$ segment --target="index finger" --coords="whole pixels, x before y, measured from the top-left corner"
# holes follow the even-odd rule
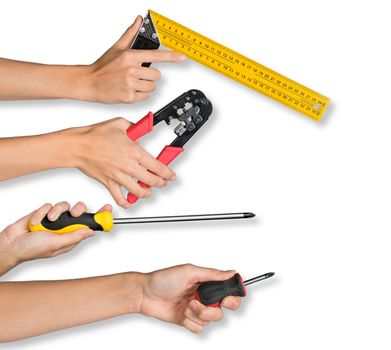
[[[147,152],[143,150],[142,149],[143,155],[140,161],[140,165],[141,165],[148,170],[158,176],[162,177],[163,179],[170,180],[174,180],[175,178],[175,174],[171,169],[155,158]]]
[[[53,207],[50,203],[47,203],[45,204],[35,211],[33,213],[31,216],[30,220],[31,224],[36,225],[38,225],[44,218],[49,212]]]
[[[131,54],[134,59],[139,63],[150,62],[172,62],[179,63],[183,62],[187,57],[179,53],[173,51],[163,50],[131,50]]]

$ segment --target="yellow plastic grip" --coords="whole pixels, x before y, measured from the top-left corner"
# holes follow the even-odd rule
[[[111,212],[107,211],[108,212],[100,212],[95,214],[94,217],[95,221],[101,225],[103,229],[104,232],[108,232],[112,230],[113,226],[113,217]]]
[[[68,211],[61,214],[59,218],[55,221],[50,221],[46,216],[39,224],[33,225],[30,221],[29,226],[30,232],[44,231],[59,234],[65,234],[73,232],[79,229],[85,228],[89,228],[96,231],[103,231],[108,232],[112,230],[113,224],[113,220],[112,213],[108,211],[104,212],[94,213],[96,214],[88,213],[84,213],[79,217],[72,217],[69,211]]]

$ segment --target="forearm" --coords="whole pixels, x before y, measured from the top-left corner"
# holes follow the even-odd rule
[[[89,99],[90,83],[90,71],[88,66],[47,65],[4,59],[0,58],[0,75],[2,83],[0,86],[0,100],[29,99],[60,99],[64,98],[73,99]]]
[[[82,132],[82,128],[73,128],[52,133],[34,136],[14,137],[0,139],[0,180],[3,180],[35,172],[56,168],[75,167],[77,164],[77,156],[79,149],[79,143],[80,139],[78,134]]]
[[[143,274],[135,273],[123,273],[112,275],[72,280],[54,281],[8,282],[0,283],[0,342],[7,342],[56,330],[75,326],[109,318],[128,313],[139,312],[142,299]]]

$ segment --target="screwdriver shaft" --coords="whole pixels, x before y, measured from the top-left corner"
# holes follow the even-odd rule
[[[129,224],[152,223],[161,223],[174,222],[197,221],[225,220],[251,218],[255,216],[255,214],[248,212],[243,213],[232,213],[210,214],[188,215],[167,216],[145,217],[123,218],[114,218],[113,221],[114,224]]]
[[[247,286],[252,284],[269,278],[273,276],[274,276],[275,273],[274,272],[271,272],[264,274],[247,280],[242,283],[246,286]]]

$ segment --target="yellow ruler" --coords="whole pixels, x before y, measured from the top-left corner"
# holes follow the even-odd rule
[[[168,48],[175,50],[204,65],[267,96],[268,96],[289,107],[306,115],[317,121],[321,119],[331,99],[306,87],[260,64],[178,23],[151,10],[149,12],[161,43]]]

